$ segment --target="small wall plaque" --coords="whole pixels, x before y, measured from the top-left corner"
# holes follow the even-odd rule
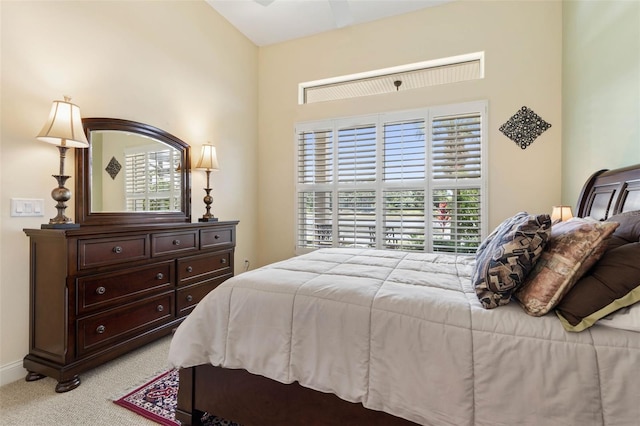
[[[523,149],[526,149],[539,136],[552,126],[544,120],[528,107],[524,106],[509,119],[499,129],[503,134],[513,141]]]
[[[112,158],[105,169],[114,181],[116,177],[121,169],[121,164],[114,158],[116,157],[112,157]]]

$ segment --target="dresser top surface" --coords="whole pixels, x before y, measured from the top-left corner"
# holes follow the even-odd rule
[[[137,232],[141,233],[156,232],[166,232],[196,229],[202,229],[222,227],[236,226],[240,221],[234,221],[201,222],[189,223],[158,223],[142,224],[120,225],[104,225],[82,226],[75,228],[49,229],[22,229],[28,236],[37,235],[45,235],[71,237],[79,237],[88,235],[128,233]]]

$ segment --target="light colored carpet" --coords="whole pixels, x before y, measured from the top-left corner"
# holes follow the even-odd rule
[[[54,389],[56,384],[55,379],[47,378],[33,382],[21,380],[0,387],[0,426],[31,425],[158,425],[114,403],[113,399],[121,396],[168,368],[167,357],[171,336],[168,336],[87,372],[80,375],[81,385],[74,390],[64,393],[56,393]]]

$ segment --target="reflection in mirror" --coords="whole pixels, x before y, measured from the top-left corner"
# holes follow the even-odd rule
[[[191,222],[189,187],[190,155],[189,145],[180,139],[158,128],[145,124],[127,120],[108,118],[83,118],[83,125],[90,144],[90,148],[76,152],[76,222],[85,225],[102,225],[177,222]]]
[[[156,211],[181,211],[181,178],[180,169],[181,153],[176,149],[155,139],[142,135],[110,130],[91,131],[91,135],[91,201],[91,212],[133,212]]]

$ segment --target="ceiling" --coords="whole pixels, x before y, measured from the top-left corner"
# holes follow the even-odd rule
[[[264,46],[336,29],[406,13],[442,4],[453,0],[205,0],[212,7],[255,44],[259,46]]]

